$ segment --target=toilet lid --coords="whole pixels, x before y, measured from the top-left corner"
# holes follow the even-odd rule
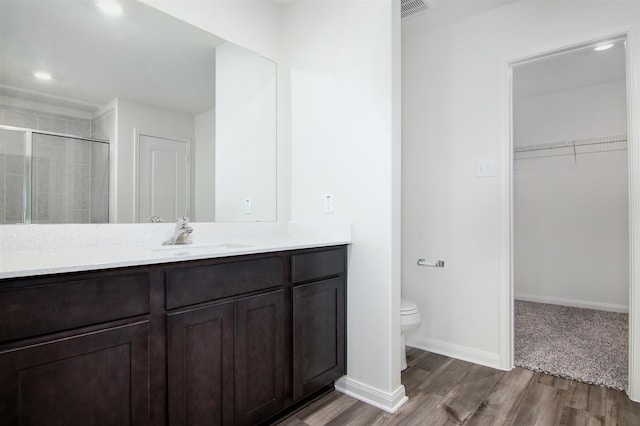
[[[401,314],[405,315],[414,313],[418,311],[417,305],[409,300],[401,299]]]

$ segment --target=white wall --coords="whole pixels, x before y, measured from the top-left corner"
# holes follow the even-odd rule
[[[142,2],[200,28],[226,40],[266,56],[278,60],[280,53],[280,8],[276,2],[259,0],[213,0],[209,1],[193,0],[142,0]]]
[[[35,111],[44,112],[52,114],[68,116],[83,119],[91,119],[93,114],[87,111],[64,107],[56,105],[47,104],[29,100],[11,97],[6,95],[2,95],[1,105],[11,106],[19,108],[29,109]]]
[[[629,234],[628,218],[627,151],[577,155],[576,162],[572,156],[516,160],[514,170],[514,285],[515,297],[519,299],[625,312],[628,308],[629,278],[628,258]]]
[[[609,310],[628,311],[629,275],[629,251],[627,150],[614,152],[579,154],[576,159],[572,156],[520,159],[514,160],[514,296],[519,299]],[[626,87],[625,80],[514,100],[514,144],[520,146],[612,135],[623,135],[627,133],[626,110]],[[518,84],[517,73],[513,85]]]
[[[501,147],[501,124],[508,116],[501,102],[502,79],[508,74],[500,66],[508,58],[519,58],[616,33],[626,28],[637,30],[640,13],[640,2],[530,1],[523,0],[450,26],[403,38],[403,287],[404,297],[416,302],[422,314],[422,326],[407,339],[409,344],[496,367],[510,368],[501,337],[508,321],[508,314],[501,323],[501,284],[505,262],[501,255],[501,176],[478,178],[474,177],[474,158],[498,158]],[[418,267],[415,262],[420,257],[446,260],[444,269]]]
[[[135,135],[134,130],[155,136],[164,137],[171,137],[194,140],[194,117],[189,115],[135,102],[121,98],[117,100],[116,115],[117,138],[116,143],[117,168],[116,211],[114,221],[120,223],[136,222],[136,190],[135,185],[136,179],[135,172],[136,168]],[[168,221],[173,219],[162,218]]]
[[[269,60],[234,44],[224,43],[216,47],[216,79],[215,176],[215,221],[276,221],[276,64]],[[249,200],[250,208],[245,210],[245,200]]]
[[[292,219],[297,220],[348,220],[353,222],[354,240],[349,259],[347,339],[348,377],[338,382],[337,388],[390,411],[404,401],[404,388],[400,383],[399,342],[400,169],[399,72],[400,35],[399,1],[327,1],[292,2],[286,6],[283,23],[286,54],[290,59],[292,203]],[[323,214],[323,198],[326,193],[334,193],[335,213]]]
[[[514,146],[521,146],[570,140],[612,135],[622,135],[627,133],[626,87],[625,80],[605,83],[576,89],[542,95],[516,99],[514,103]]]
[[[201,222],[210,222],[214,221],[215,209],[214,210],[215,190],[215,110],[209,110],[195,116],[195,142],[193,146],[193,159],[192,164],[194,168],[193,173],[194,179],[193,186],[194,190],[193,211],[193,220]]]

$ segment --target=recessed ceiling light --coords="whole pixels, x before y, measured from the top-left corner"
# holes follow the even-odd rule
[[[52,79],[52,75],[49,73],[45,71],[36,71],[33,73],[36,78],[40,80],[50,80]]]
[[[599,51],[607,50],[608,49],[614,46],[614,43],[605,43],[607,44],[602,44],[595,47],[594,50]]]
[[[116,16],[121,14],[123,10],[122,5],[116,0],[96,0],[96,4],[101,11],[105,14],[111,16]]]

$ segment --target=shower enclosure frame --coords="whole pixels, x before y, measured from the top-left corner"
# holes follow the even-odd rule
[[[32,186],[33,156],[33,135],[35,134],[65,138],[105,144],[109,147],[110,141],[97,138],[85,137],[74,135],[33,129],[29,128],[5,125],[0,124],[0,129],[21,132],[25,132],[24,159],[24,171],[22,193],[23,202],[22,211],[22,222],[19,224],[32,224],[32,200],[33,190]],[[107,164],[110,164],[110,149],[107,149]],[[110,173],[110,168],[107,166],[107,173]]]

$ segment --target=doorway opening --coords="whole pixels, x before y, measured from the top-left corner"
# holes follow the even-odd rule
[[[627,388],[628,364],[630,211],[626,63],[626,37],[612,37],[512,63],[511,122],[512,289],[514,365],[566,378],[623,390]]]

